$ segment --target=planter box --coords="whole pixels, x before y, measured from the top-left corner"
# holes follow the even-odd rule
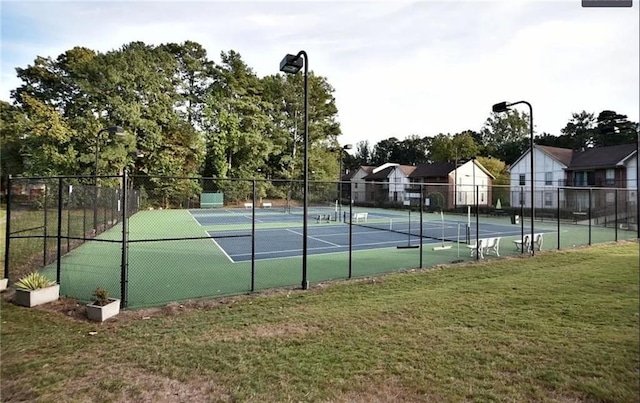
[[[26,290],[18,288],[17,287],[14,299],[14,303],[21,306],[31,307],[55,301],[59,298],[59,293],[60,285],[57,284],[50,287],[34,290]]]
[[[95,321],[102,322],[118,314],[120,310],[120,300],[118,299],[108,298],[111,302],[103,306],[95,305],[92,303],[86,305],[86,312],[88,319]]]
[[[8,284],[8,280],[7,278],[4,278],[0,279],[0,291],[3,291],[7,289]]]

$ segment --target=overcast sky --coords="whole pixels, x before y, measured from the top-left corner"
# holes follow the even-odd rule
[[[27,67],[38,55],[55,57],[74,46],[82,46],[103,52],[118,48],[132,40],[155,44],[193,40],[206,47],[210,59],[219,62],[220,51],[236,50],[260,77],[278,72],[279,63],[283,55],[305,49],[309,55],[309,68],[319,75],[325,76],[334,88],[342,132],[340,143],[345,144],[368,140],[372,144],[392,136],[402,139],[409,135],[432,136],[441,132],[452,134],[466,129],[480,130],[495,102],[527,100],[533,105],[535,131],[557,134],[575,112],[586,111],[596,113],[608,109],[627,115],[630,120],[638,121],[640,108],[639,23],[638,0],[629,8],[582,8],[580,0],[542,1],[397,1],[285,2],[159,1],[97,2],[1,1],[1,99],[9,102],[9,92],[20,84],[15,75],[15,67]]]

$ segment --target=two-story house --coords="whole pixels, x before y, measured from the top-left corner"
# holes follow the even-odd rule
[[[637,171],[638,157],[636,144],[627,144],[606,147],[592,148],[578,151],[562,148],[534,145],[534,207],[539,208],[556,208],[558,204],[562,207],[571,208],[577,211],[585,211],[589,205],[589,191],[585,188],[611,188],[626,189],[624,196],[628,202],[636,203],[638,183]],[[512,192],[511,199],[512,206],[519,206],[522,201],[524,207],[531,207],[531,179],[530,150],[526,151],[510,168],[510,180]],[[614,192],[604,192],[604,199],[600,196],[593,198],[591,203],[594,208],[603,203],[611,203],[615,196]],[[584,188],[583,191],[566,188]],[[566,187],[565,189],[558,191],[558,187]]]
[[[450,209],[459,206],[475,205],[477,196],[479,206],[486,206],[491,204],[491,187],[494,176],[475,159],[467,162],[457,167],[453,162],[442,162],[419,164],[410,176],[410,180],[414,184],[421,183],[424,192],[425,204],[429,207]],[[420,186],[412,186],[412,195],[420,191]]]
[[[389,202],[404,203],[406,189],[409,184],[409,176],[415,168],[415,166],[403,165],[396,163],[386,163],[373,169],[370,174],[363,178],[366,182],[366,200],[376,202]]]

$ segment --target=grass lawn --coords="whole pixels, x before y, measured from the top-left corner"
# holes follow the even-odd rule
[[[268,294],[124,312],[113,321],[100,325],[68,317],[65,309],[75,309],[68,301],[59,308],[19,308],[3,300],[1,307],[1,401],[303,401],[563,401],[635,402],[639,394],[639,279],[637,242],[538,254],[535,258],[511,258],[315,287],[307,291],[282,291]]]

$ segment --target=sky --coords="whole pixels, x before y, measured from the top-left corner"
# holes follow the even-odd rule
[[[314,1],[279,2],[271,1],[125,1],[0,1],[1,78],[0,99],[10,101],[10,91],[20,85],[14,68],[29,66],[37,56],[54,58],[77,45],[105,53],[133,41],[155,44],[192,40],[204,46],[210,59],[220,63],[220,51],[236,50],[259,77],[277,73],[282,56],[304,49],[309,57],[309,70],[326,78],[333,88],[342,132],[340,144],[354,144],[366,140],[372,145],[389,137],[425,136],[481,129],[496,102],[525,100],[532,104],[535,132],[558,135],[574,113],[585,111],[597,114],[606,109],[627,115],[631,121],[639,121],[640,101],[639,0],[633,0],[633,8],[582,8],[581,0],[537,1],[512,0],[483,2],[479,1]]]

